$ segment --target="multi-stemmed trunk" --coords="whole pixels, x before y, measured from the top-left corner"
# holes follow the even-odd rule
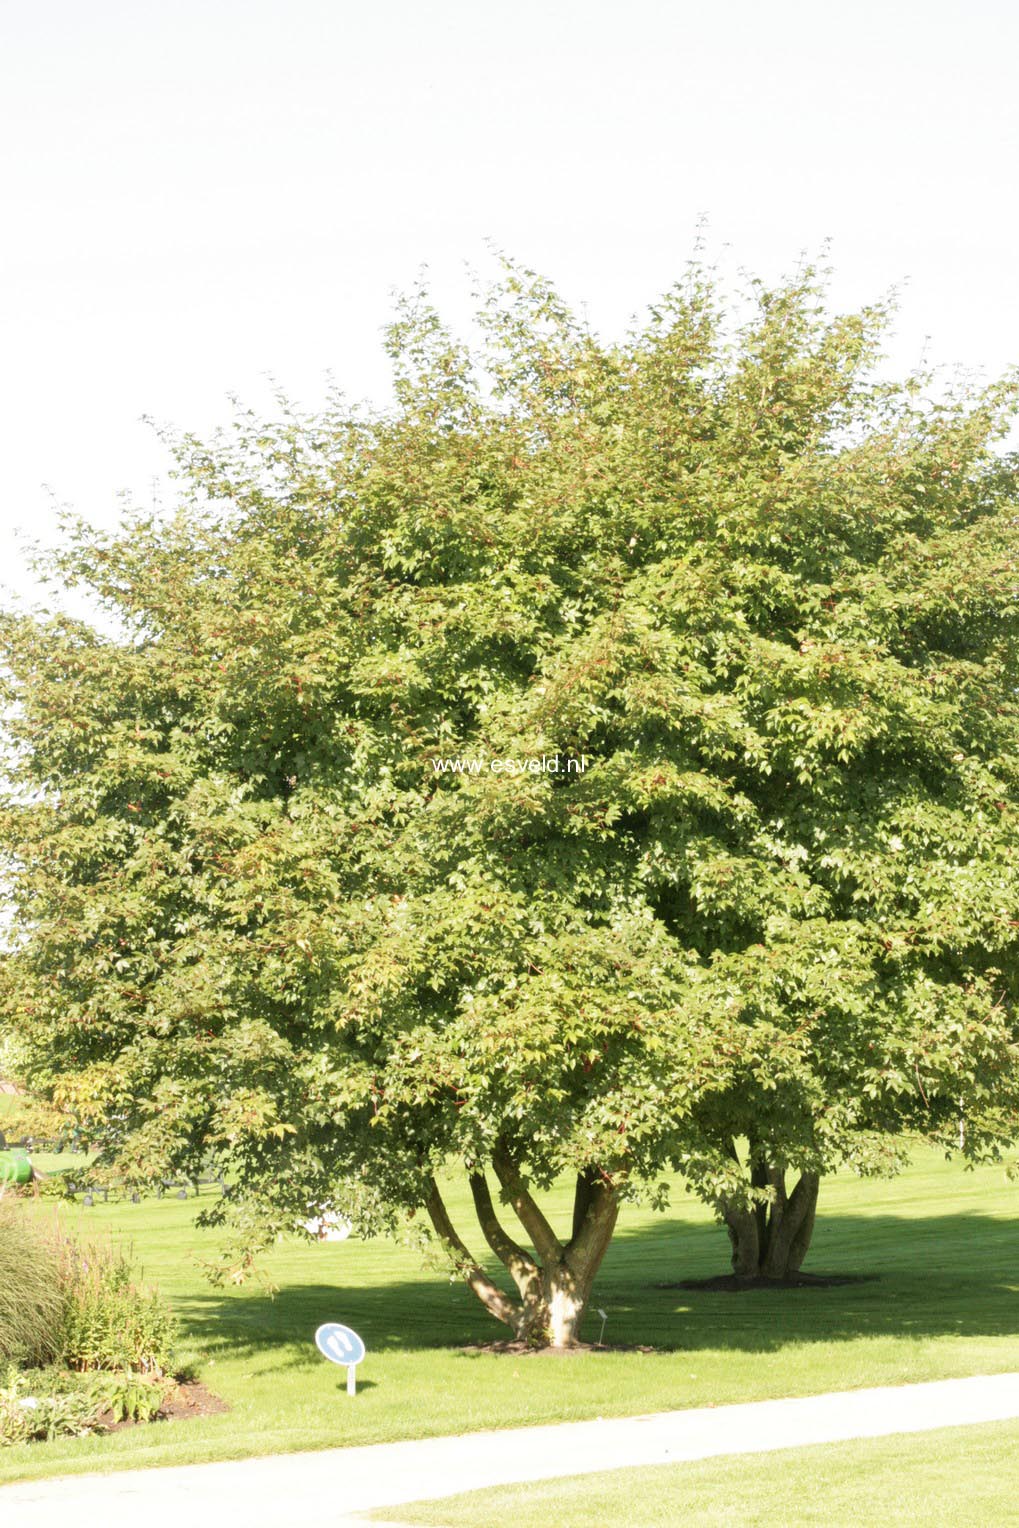
[[[454,1228],[435,1181],[430,1182],[426,1208],[436,1232],[446,1246],[463,1277],[491,1314],[510,1327],[517,1339],[536,1347],[565,1348],[576,1345],[595,1276],[611,1240],[618,1213],[618,1196],[609,1176],[592,1167],[578,1176],[575,1190],[572,1234],[566,1244],[560,1241],[526,1186],[520,1168],[503,1142],[493,1152],[492,1163],[506,1202],[511,1206],[534,1248],[533,1255],[510,1237],[499,1220],[485,1174],[475,1169],[469,1177],[478,1222],[489,1246],[505,1267],[517,1289],[516,1299],[505,1293],[476,1262]]]
[[[767,1200],[761,1195],[753,1206],[745,1208],[723,1198],[718,1204],[719,1212],[727,1228],[732,1248],[733,1277],[749,1282],[759,1279],[782,1280],[798,1274],[810,1245],[814,1224],[819,1185],[819,1174],[803,1171],[791,1192],[787,1192],[784,1170],[756,1160],[751,1164],[751,1186],[758,1191],[770,1190]]]

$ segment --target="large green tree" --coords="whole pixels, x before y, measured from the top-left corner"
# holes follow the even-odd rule
[[[573,1342],[622,1200],[679,1167],[727,1223],[739,1274],[775,1276],[797,1269],[809,1242],[819,1177],[839,1165],[885,1166],[912,1131],[978,1155],[999,1150],[1016,1132],[1017,546],[1014,465],[999,446],[1017,402],[1014,382],[933,397],[928,378],[880,381],[875,368],[886,309],[831,318],[813,271],[771,291],[757,285],[740,320],[696,267],[625,342],[602,344],[539,278],[510,268],[482,306],[475,353],[448,335],[421,293],[403,305],[389,332],[397,402],[379,415],[333,403],[318,416],[246,417],[214,442],[174,441],[181,507],[173,519],[138,516],[111,537],[72,525],[49,570],[108,609],[104,627],[55,615],[5,618],[10,786],[3,822],[15,903],[4,1012],[30,1086],[87,1120],[114,1167],[140,1179],[217,1159],[232,1185],[222,1207],[252,1242],[337,1199],[369,1229],[419,1211],[490,1311],[530,1341]],[[453,1165],[468,1176],[481,1233],[508,1278],[498,1283],[451,1221],[439,1182]],[[558,1232],[539,1207],[540,1191],[566,1172],[576,1176],[572,1224]]]

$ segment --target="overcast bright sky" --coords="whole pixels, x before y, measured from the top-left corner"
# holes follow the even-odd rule
[[[407,286],[426,262],[441,302],[455,318],[468,299],[462,262],[484,263],[486,237],[549,276],[610,333],[671,282],[691,252],[699,214],[709,219],[709,249],[770,276],[832,238],[839,303],[861,303],[908,277],[896,354],[909,367],[930,334],[932,356],[993,372],[1019,360],[1017,163],[1019,8],[1008,0],[695,0],[377,0],[370,5],[338,0],[0,0],[0,124],[3,224],[0,552],[6,584],[28,591],[14,528],[45,535],[53,523],[47,483],[59,499],[104,522],[116,518],[119,488],[145,498],[165,461],[141,414],[205,432],[228,415],[227,393],[260,402],[268,372],[304,403],[317,400],[329,369],[352,395],[382,397],[387,375],[379,337],[394,287]]]

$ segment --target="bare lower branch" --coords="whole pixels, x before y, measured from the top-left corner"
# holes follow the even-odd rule
[[[525,1185],[519,1169],[503,1142],[499,1141],[492,1155],[492,1163],[507,1199],[531,1241],[542,1263],[548,1265],[558,1263],[564,1256],[564,1248]]]
[[[457,1267],[467,1283],[493,1316],[516,1331],[521,1317],[520,1309],[514,1301],[496,1286],[472,1256],[453,1226],[434,1179],[429,1179],[425,1207],[436,1233],[453,1256]]]
[[[505,1231],[496,1214],[485,1174],[476,1172],[471,1174],[469,1180],[479,1224],[492,1251],[505,1265],[523,1295],[539,1271],[535,1261]]]
[[[617,1192],[602,1175],[595,1175],[589,1185],[585,1214],[578,1230],[571,1239],[565,1255],[569,1265],[579,1277],[592,1278],[602,1260],[613,1235],[619,1208]]]

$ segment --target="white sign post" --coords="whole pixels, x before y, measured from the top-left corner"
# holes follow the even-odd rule
[[[326,1323],[318,1328],[315,1334],[315,1343],[321,1353],[332,1362],[347,1368],[347,1394],[352,1396],[356,1395],[356,1367],[365,1358],[366,1349],[363,1340],[351,1329],[339,1323]]]

